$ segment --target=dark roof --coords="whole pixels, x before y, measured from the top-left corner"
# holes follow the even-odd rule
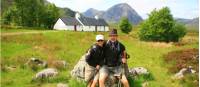
[[[79,21],[75,19],[77,18],[67,17],[63,18],[65,17],[61,18],[62,21],[67,25],[82,25],[78,22]]]
[[[99,26],[108,26],[108,25],[104,19],[98,19],[86,17],[81,16],[79,19],[84,25],[89,26],[93,25],[96,26],[94,25]],[[68,17],[63,18],[65,17],[61,18],[62,21],[67,25],[81,25],[77,19],[76,18]]]
[[[104,26],[108,26],[108,25],[105,21],[104,19],[98,19],[86,17],[81,16],[79,19],[84,25],[91,25]]]

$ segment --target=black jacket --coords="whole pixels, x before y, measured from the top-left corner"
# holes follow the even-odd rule
[[[87,54],[86,57],[86,62],[91,66],[96,67],[98,65],[102,66],[104,63],[104,56],[103,47],[97,46],[99,45],[93,44],[95,45],[92,45],[90,49],[89,49]]]
[[[105,61],[105,65],[112,67],[117,66],[118,66],[122,63],[121,59],[122,61],[122,57],[124,50],[125,52],[125,46],[121,43],[118,41],[114,42],[114,43],[109,40],[106,42],[105,43],[104,47]],[[115,45],[112,45],[113,44]]]

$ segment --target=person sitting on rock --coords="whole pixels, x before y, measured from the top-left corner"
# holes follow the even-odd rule
[[[99,75],[98,71],[100,68],[100,66],[102,66],[104,59],[103,46],[104,40],[104,36],[102,35],[96,35],[96,43],[93,45],[91,47],[88,51],[86,55],[86,63],[87,63],[85,67],[85,80],[88,84],[87,83],[87,87],[95,87],[98,82]]]
[[[105,40],[104,48],[105,62],[102,68],[100,69],[99,82],[100,87],[105,87],[105,81],[109,74],[110,76],[111,72],[115,76],[121,81],[124,86],[122,87],[129,87],[129,84],[127,79],[124,72],[123,74],[122,71],[123,73],[121,65],[126,63],[126,57],[125,46],[117,40],[118,34],[117,36],[117,31],[118,30],[114,29],[109,33],[109,37],[110,39],[106,42]]]

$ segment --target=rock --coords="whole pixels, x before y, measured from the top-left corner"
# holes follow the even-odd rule
[[[84,79],[85,71],[84,72],[85,68],[86,63],[87,64],[85,60],[85,55],[86,55],[85,53],[74,67],[72,71],[71,72],[71,76],[77,79]]]
[[[68,87],[68,85],[63,83],[59,83],[58,82],[57,87]]]
[[[149,74],[148,70],[146,68],[142,67],[136,67],[134,68],[130,68],[129,71],[130,75],[136,76],[135,75]]]
[[[72,77],[78,79],[76,80],[80,80],[84,81],[85,69],[85,65],[87,64],[85,60],[85,55],[87,54],[83,55],[76,65],[75,66],[73,70],[71,71],[71,75]],[[113,74],[109,75],[109,76],[105,83],[106,87],[114,87],[112,86],[116,84],[113,84],[114,81],[115,83],[117,79],[115,78]],[[129,73],[128,69],[128,65],[126,63],[124,67],[125,67],[125,73],[128,77],[128,71]]]
[[[177,73],[174,75],[175,79],[180,79],[184,77],[184,73],[188,70],[185,68],[182,69]]]
[[[58,73],[58,71],[56,69],[52,68],[48,68],[46,69],[45,69],[37,73],[33,79],[34,80],[38,79],[42,79],[51,77],[55,77]]]
[[[179,72],[174,75],[173,79],[182,79],[183,78],[185,74],[193,74],[197,72],[191,68],[193,67],[191,66],[187,67],[189,68],[182,68]]]
[[[40,66],[46,68],[47,66],[47,62],[39,59],[40,58],[35,58],[33,57],[31,58],[27,61],[25,65],[27,65],[31,67],[34,66]]]
[[[193,68],[194,67],[190,66],[188,68],[189,73],[193,73],[192,74],[196,73],[195,69],[194,71]]]

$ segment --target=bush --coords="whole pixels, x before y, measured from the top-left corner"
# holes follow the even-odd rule
[[[140,39],[140,40],[151,41],[160,41],[169,42],[171,41],[176,42],[186,34],[186,30],[185,26],[182,25],[175,22],[175,19],[174,21],[172,14],[171,16],[170,9],[167,7],[166,7],[162,8],[163,9],[157,11],[155,8],[150,14],[148,19],[143,22],[140,26],[140,29],[138,34]]]
[[[132,26],[129,22],[128,18],[124,18],[126,17],[122,18],[120,22],[119,27],[120,28],[122,32],[127,34],[132,31]]]

